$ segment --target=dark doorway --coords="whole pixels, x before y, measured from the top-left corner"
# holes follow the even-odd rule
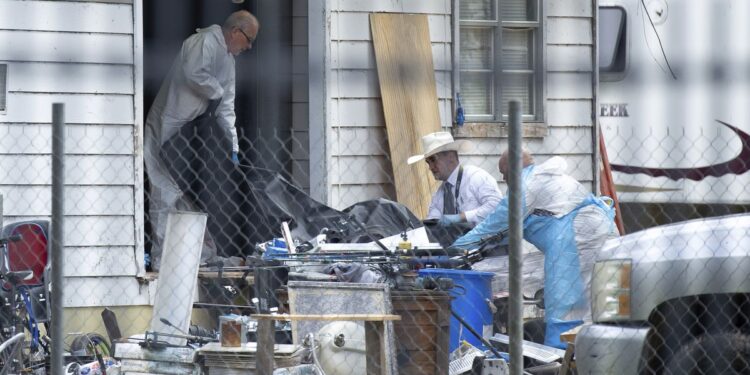
[[[236,57],[236,93],[235,104],[236,120],[235,125],[238,134],[241,160],[243,164],[248,164],[278,172],[287,178],[291,177],[292,71],[292,7],[291,0],[275,0],[271,1],[253,0],[238,4],[230,0],[160,0],[143,2],[144,68],[144,122],[153,101],[177,54],[184,39],[200,28],[216,24],[220,25],[231,12],[242,9],[250,10],[259,20],[261,28],[252,50]],[[150,249],[148,211],[148,183],[146,183],[146,248]]]

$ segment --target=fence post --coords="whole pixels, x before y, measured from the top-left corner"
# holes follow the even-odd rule
[[[63,235],[64,199],[64,175],[65,171],[64,158],[64,142],[65,130],[64,103],[53,103],[52,108],[52,196],[50,250],[51,283],[52,287],[51,296],[51,313],[52,319],[51,323],[52,329],[51,371],[52,375],[62,375],[64,371],[63,358],[63,331],[62,327],[64,322],[63,311],[63,247],[64,239]]]
[[[510,303],[508,320],[510,347],[510,375],[519,375],[523,374],[523,351],[522,302],[522,241],[523,235],[522,220],[523,216],[521,175],[522,165],[521,159],[522,137],[520,106],[519,101],[510,101],[508,150],[509,172],[508,184],[509,214],[509,283]]]

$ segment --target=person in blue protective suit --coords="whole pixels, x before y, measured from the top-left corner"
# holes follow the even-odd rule
[[[538,248],[544,255],[545,278],[544,283],[545,320],[546,324],[545,345],[565,348],[559,337],[560,333],[579,325],[590,318],[589,290],[590,276],[596,252],[600,249],[606,240],[617,236],[614,220],[614,210],[607,197],[596,197],[583,185],[565,173],[567,166],[565,160],[555,156],[536,166],[532,157],[525,149],[522,153],[523,162],[522,181],[523,238]],[[507,198],[502,200],[491,214],[471,231],[454,242],[453,246],[465,249],[475,249],[485,239],[506,233],[509,225],[509,209]],[[508,156],[507,151],[500,157],[499,170],[505,179],[508,174]],[[501,235],[501,241],[507,243],[507,237]]]
[[[199,30],[184,41],[178,54],[149,111],[144,130],[144,162],[150,183],[149,200],[150,221],[154,229],[152,252],[154,265],[158,266],[168,211],[176,209],[190,209],[186,207],[179,207],[182,193],[167,169],[168,160],[163,160],[159,153],[163,145],[178,133],[181,128],[205,113],[214,114],[217,123],[231,135],[231,150],[226,150],[226,157],[238,164],[238,140],[235,125],[235,57],[244,51],[251,49],[260,27],[258,20],[248,11],[243,10],[232,13],[221,26],[215,25]]]

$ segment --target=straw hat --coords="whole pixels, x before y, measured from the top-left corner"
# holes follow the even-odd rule
[[[466,152],[471,150],[471,142],[464,140],[455,141],[449,132],[436,132],[422,136],[422,149],[424,150],[424,154],[416,155],[409,157],[407,161],[408,164],[413,164],[419,161],[441,152],[448,151]]]

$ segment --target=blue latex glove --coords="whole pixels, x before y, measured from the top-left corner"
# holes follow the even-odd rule
[[[231,159],[234,165],[238,166],[239,164],[238,153],[233,151],[231,154]]]
[[[438,225],[443,226],[447,226],[461,222],[461,215],[459,214],[454,214],[450,215],[442,215],[438,222]]]

